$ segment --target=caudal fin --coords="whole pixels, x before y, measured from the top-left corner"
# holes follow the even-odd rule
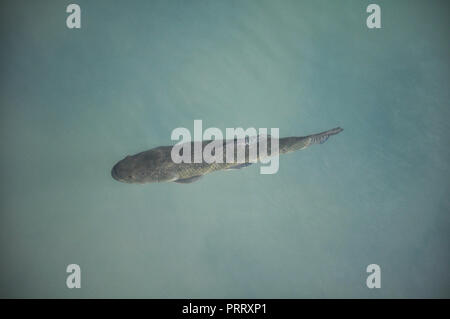
[[[316,134],[309,136],[310,138],[310,145],[315,144],[321,144],[325,142],[331,135],[335,135],[343,131],[343,129],[339,127],[338,127],[327,131]]]

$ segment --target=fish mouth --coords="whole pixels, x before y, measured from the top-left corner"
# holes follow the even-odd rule
[[[116,166],[114,166],[111,171],[111,175],[113,178],[114,179],[118,181],[122,181],[121,180],[118,176],[117,170]]]

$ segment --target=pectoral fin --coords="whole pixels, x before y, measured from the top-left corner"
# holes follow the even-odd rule
[[[188,178],[175,180],[174,182],[177,183],[182,183],[186,184],[188,183],[192,183],[198,180],[203,176],[199,175],[197,176],[195,176]]]

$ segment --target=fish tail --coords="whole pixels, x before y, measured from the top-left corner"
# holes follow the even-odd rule
[[[310,146],[314,144],[321,144],[325,142],[330,136],[340,133],[343,129],[339,127],[320,133],[302,137],[291,137],[283,138],[279,139],[279,150],[281,154],[283,154],[301,150]]]
[[[312,135],[308,136],[310,138],[310,142],[309,145],[318,144],[323,144],[330,136],[335,135],[343,131],[343,129],[339,127],[338,127],[327,131]]]

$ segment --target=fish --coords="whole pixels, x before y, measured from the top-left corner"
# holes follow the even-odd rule
[[[134,184],[140,184],[162,182],[173,182],[183,184],[189,184],[197,181],[207,174],[218,171],[225,170],[234,170],[244,168],[261,161],[265,158],[302,150],[314,144],[322,144],[327,141],[330,136],[335,135],[344,130],[338,127],[316,134],[300,137],[292,137],[278,138],[278,149],[276,152],[276,147],[272,147],[272,141],[269,135],[261,135],[244,138],[246,139],[220,140],[194,141],[190,144],[191,155],[190,153],[191,161],[187,163],[183,162],[178,163],[174,162],[171,155],[173,146],[161,146],[133,155],[129,155],[115,164],[111,170],[111,174],[112,178],[120,182]],[[194,152],[199,150],[203,152],[206,146],[211,143],[215,143],[215,146],[222,144],[223,162],[209,162],[202,159],[199,163],[194,162]],[[227,146],[234,149],[234,160],[226,162],[226,154]],[[241,149],[245,155],[240,161],[238,157],[238,149]],[[256,149],[256,152],[251,152],[252,147]],[[210,154],[214,155],[215,150]]]

